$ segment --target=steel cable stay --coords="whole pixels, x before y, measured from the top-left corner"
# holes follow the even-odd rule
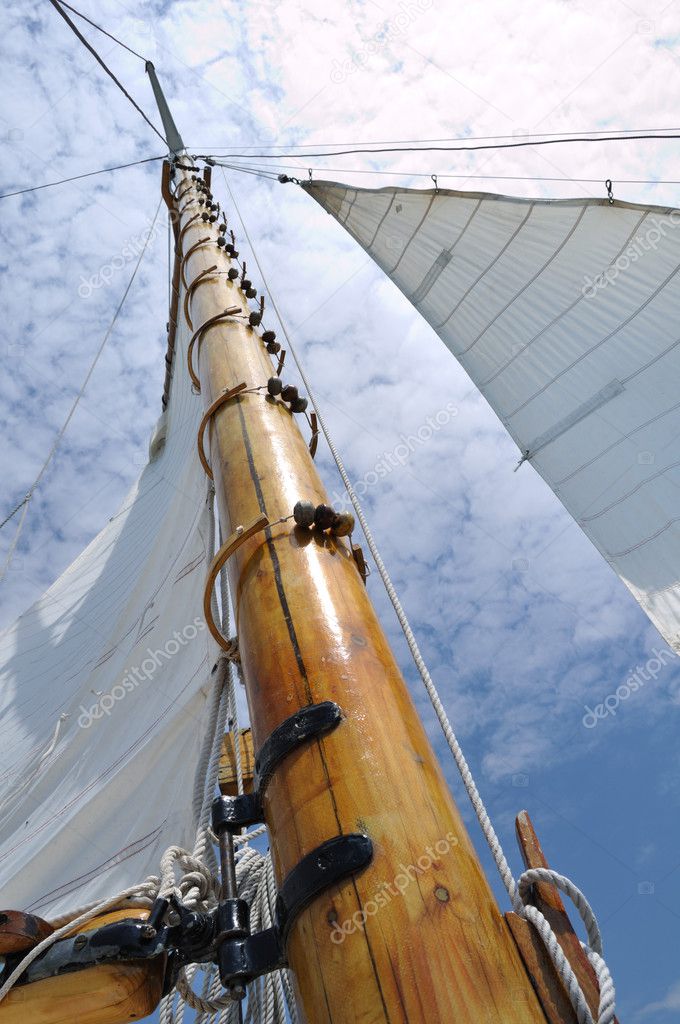
[[[366,168],[302,167],[298,164],[281,164],[275,169],[254,165],[231,164],[211,156],[202,158],[211,166],[215,166],[274,180],[281,180],[281,174],[276,172],[293,169],[312,171],[314,175],[335,174],[359,174],[393,176],[399,176],[409,178],[433,178],[430,172],[415,172]],[[541,182],[550,182],[572,184],[602,184],[606,179],[564,176],[503,175],[464,173],[465,174],[437,173],[437,179]],[[622,179],[616,178],[615,185],[680,185],[680,180],[666,179]],[[284,174],[289,181],[297,183],[297,179]]]
[[[298,159],[351,155],[378,155],[387,153],[436,152],[468,152],[490,150],[500,150],[552,145],[583,143],[604,143],[622,141],[663,140],[661,139],[676,140],[680,138],[680,133],[669,134],[655,133],[593,137],[587,136],[550,138],[530,141],[522,141],[490,143],[461,146],[418,145],[412,146],[370,148],[360,147],[322,151],[291,153],[248,153],[230,152],[221,154],[223,159],[260,159],[273,160],[291,157]]]
[[[0,194],[0,199],[8,198],[14,196],[26,194],[63,184],[106,173],[154,162],[165,159],[165,156],[154,156],[127,163],[112,166],[93,171],[87,172],[55,181],[10,192],[4,194]]]
[[[655,133],[669,133],[680,132],[679,127],[662,127],[656,128],[622,129],[601,130],[597,129],[568,132],[538,133],[528,132],[519,132],[506,135],[472,136],[457,136],[427,139],[376,140],[326,143],[320,142],[294,143],[260,143],[259,145],[243,146],[244,150],[263,149],[303,149],[313,147],[321,148],[338,147],[377,146],[395,145],[395,146],[422,145],[451,142],[501,141],[507,139],[543,139],[593,136],[604,137],[615,135],[626,136],[645,136]],[[192,146],[193,150],[229,150],[233,147],[220,146],[214,147]],[[672,136],[664,134],[664,138]]]
[[[133,55],[146,63],[146,58],[141,55],[117,37],[83,14],[64,0],[59,0],[61,6],[66,8],[126,50]]]
[[[168,144],[166,139],[153,123],[144,111],[137,103],[125,88],[121,82],[90,43],[85,38],[63,8],[58,0],[48,0],[57,11],[80,41],[93,56],[105,72],[114,82],[150,127],[166,145]]]

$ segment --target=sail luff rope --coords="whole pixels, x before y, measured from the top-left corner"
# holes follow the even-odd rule
[[[71,420],[80,402],[123,308],[147,250],[163,200],[161,198],[145,238],[144,244],[120,301],[110,323],[90,365],[82,384],[74,399],[67,415],[49,450],[47,457],[30,487],[23,502],[23,511],[0,575],[0,581],[5,577],[22,533],[30,502],[46,471],[59,448]]]
[[[225,183],[262,279],[262,284],[267,293],[318,420],[319,427],[323,433],[363,530],[368,545],[407,642],[410,651],[455,761],[484,835],[515,912],[531,921],[538,931],[566,988],[580,1024],[595,1024],[588,1004],[575,974],[547,920],[537,909],[524,903],[530,885],[534,879],[532,871],[524,872],[516,882],[459,742],[451,725],[436,687],[423,658],[407,617],[369,527],[361,504],[352,484],[341,456],[327,427],[316,398],[283,320],[230,185],[223,170]],[[550,869],[542,869],[541,881],[550,881],[571,898],[587,928],[589,943],[582,945],[594,968],[600,990],[597,1024],[613,1024],[615,1010],[615,995],[613,981],[601,954],[602,944],[596,918],[585,897],[570,880]]]
[[[80,41],[93,56],[103,69],[107,75],[111,78],[121,91],[140,114],[145,121],[166,145],[168,145],[167,140],[153,123],[142,109],[127,91],[120,81],[107,65],[95,49],[85,38],[74,23],[65,12],[57,0],[48,0],[66,22],[71,29]]]

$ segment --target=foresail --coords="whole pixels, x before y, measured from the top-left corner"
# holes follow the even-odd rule
[[[207,560],[212,556],[211,518],[206,499],[206,477],[195,451],[201,404],[191,392],[186,366],[187,329],[177,331],[170,402],[151,449],[150,459],[117,515],[33,607],[0,637],[0,905],[53,916],[115,893],[158,872],[160,855],[172,844],[193,848],[196,825],[195,786],[203,784],[196,774],[208,726],[208,692],[217,650],[201,616]]]
[[[668,643],[680,653],[680,461],[675,457],[680,428],[680,211],[599,200],[530,200],[483,194],[403,189],[364,190],[323,181],[304,184],[309,193],[350,232],[428,321],[471,377],[518,445],[523,460],[531,462],[634,595]]]

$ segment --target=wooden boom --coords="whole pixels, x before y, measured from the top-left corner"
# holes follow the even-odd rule
[[[493,897],[346,541],[286,522],[248,537],[227,563],[256,751],[282,721],[309,704],[330,700],[341,706],[344,721],[334,731],[284,759],[267,787],[264,804],[278,884],[305,856],[330,837],[353,832],[367,833],[374,845],[374,859],[364,871],[320,896],[296,920],[287,946],[301,1015],[311,1024],[383,1023],[529,1024],[546,1021],[511,937]],[[214,476],[223,537],[265,515],[272,522],[290,515],[297,500],[329,502],[295,417],[284,403],[263,391],[232,396],[212,413],[205,431],[205,455]],[[181,313],[188,314],[191,334],[210,321],[191,353],[206,412],[226,392],[245,382],[247,389],[264,386],[275,371],[258,332],[243,319],[218,319],[229,306],[249,311],[239,284],[226,279],[232,262],[217,245],[217,229],[203,221],[190,171],[179,173],[179,234],[188,293]]]

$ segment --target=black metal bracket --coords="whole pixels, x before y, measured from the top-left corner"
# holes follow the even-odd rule
[[[330,838],[307,855],[286,876],[276,901],[274,926],[251,935],[248,904],[241,898],[224,898],[216,909],[206,914],[186,908],[176,897],[157,898],[146,921],[127,919],[58,941],[27,967],[18,984],[22,985],[104,963],[145,961],[167,956],[165,992],[173,986],[180,968],[191,963],[217,963],[223,985],[237,999],[242,998],[247,982],[287,965],[286,942],[296,918],[322,893],[365,868],[374,856],[371,838],[358,832]],[[219,837],[238,832],[242,827],[262,821],[262,794],[278,765],[300,746],[336,728],[343,716],[340,707],[331,701],[305,707],[277,727],[262,746],[256,758],[255,792],[231,798],[221,796],[213,804],[213,828]],[[7,957],[0,973],[0,985],[9,976],[24,954]],[[175,912],[169,924],[167,917],[170,907]]]
[[[373,857],[373,844],[369,837],[361,833],[351,833],[329,839],[303,858],[284,880],[277,897],[276,912],[277,921],[284,943],[297,916],[321,894],[326,890],[368,866]]]
[[[240,899],[223,899],[218,912],[219,927],[217,961],[223,986],[230,991],[245,991],[245,985],[254,978],[285,966],[287,938],[295,918],[324,891],[363,868],[370,862],[373,852],[371,839],[359,833],[330,838],[302,859],[283,882],[277,898],[275,923],[272,928],[250,935],[247,905]],[[342,721],[342,711],[336,703],[328,701],[303,708],[287,719],[271,733],[255,757],[254,792],[233,797],[219,797],[212,805],[212,827],[223,843],[226,833],[236,834],[242,828],[263,821],[263,795],[267,785],[278,766],[292,753],[305,744],[335,729]]]
[[[64,939],[53,945],[40,957],[31,963],[19,979],[18,984],[22,985],[104,963],[155,959],[165,952],[165,930],[161,933],[154,933],[152,940],[145,940],[145,922],[128,920],[108,925]],[[16,966],[8,957],[3,974]],[[21,955],[15,955],[18,964],[21,959]]]
[[[287,966],[286,944],[291,929],[298,915],[325,891],[365,868],[371,861],[374,848],[369,837],[358,832],[331,838],[304,857],[283,882],[276,902],[276,922],[273,927],[253,934],[249,934],[248,907],[243,900],[225,900],[218,910],[217,960],[222,984],[227,989],[246,984],[261,975]]]
[[[291,928],[299,914],[324,892],[365,868],[373,857],[373,846],[369,837],[358,832],[331,838],[304,857],[285,879],[277,897],[274,927],[250,934],[249,906],[243,899],[226,899],[211,913],[192,912],[176,898],[156,900],[148,920],[123,920],[61,940],[48,949],[26,969],[17,984],[24,985],[102,964],[151,961],[163,956],[168,958],[164,989],[165,994],[174,986],[180,967],[193,963],[217,963],[223,987],[233,992],[260,976],[287,966],[286,945]],[[4,982],[24,956],[20,953],[7,957],[0,975],[0,985]],[[175,913],[174,924],[163,924],[171,904]]]
[[[253,792],[232,797],[221,796],[214,801],[212,807],[212,827],[216,834],[223,830],[234,832],[264,820],[262,800],[265,789],[275,770],[285,758],[303,745],[334,730],[342,721],[342,711],[335,702],[327,701],[302,708],[279,725],[264,742],[255,758],[255,774]]]

